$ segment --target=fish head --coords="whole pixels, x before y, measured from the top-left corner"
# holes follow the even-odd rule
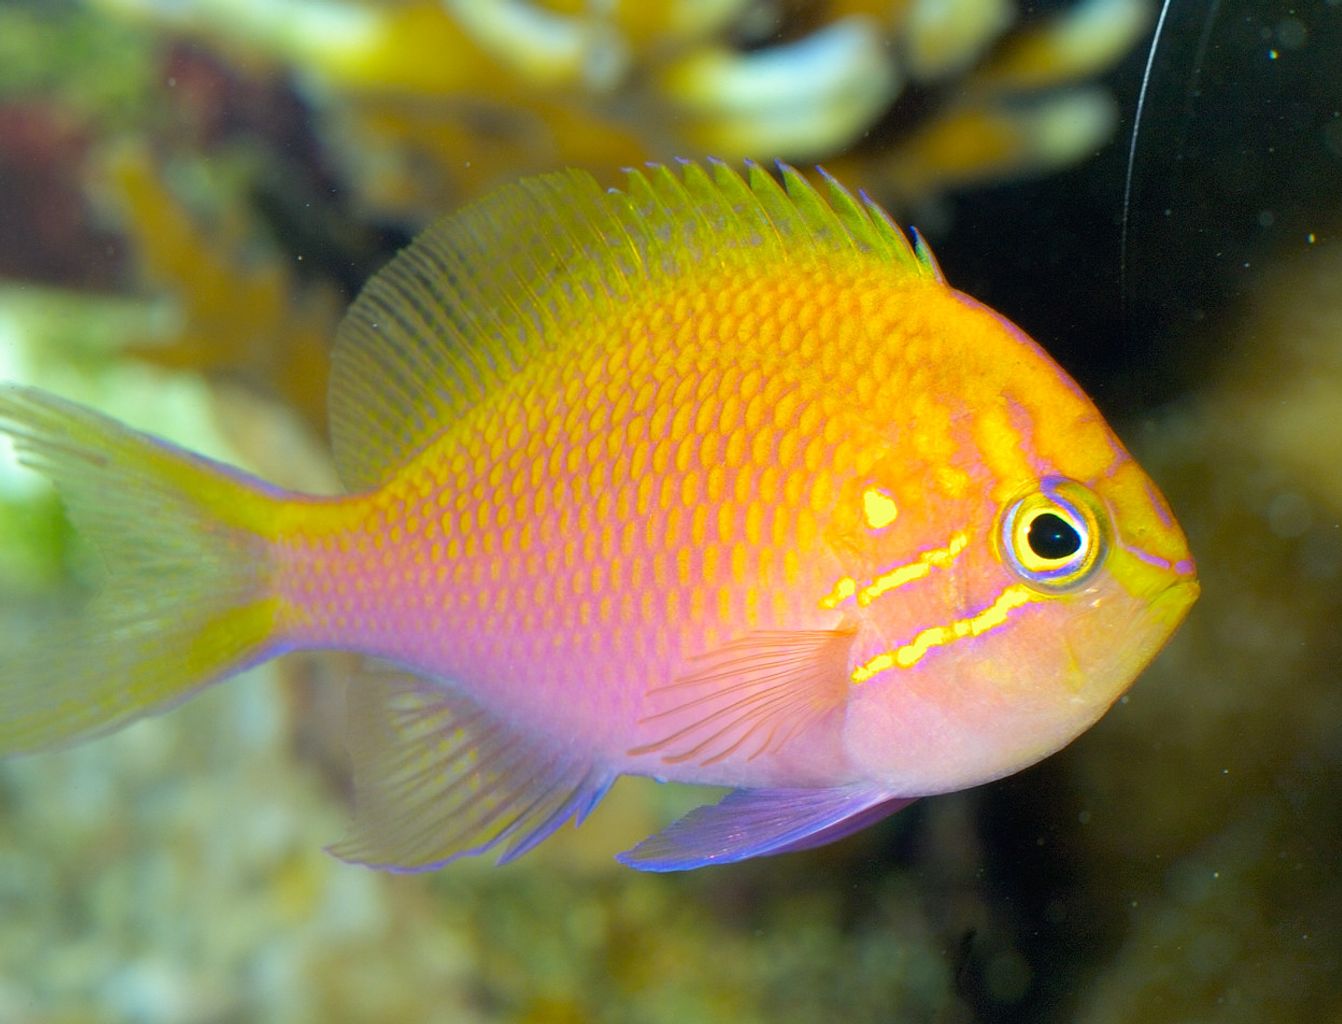
[[[1015,772],[1053,753],[1085,731],[1122,695],[1175,631],[1198,595],[1197,573],[1184,535],[1157,487],[1117,439],[1093,405],[1048,357],[1031,348],[1025,373],[991,382],[971,401],[976,429],[956,429],[941,449],[965,471],[954,493],[939,485],[937,473],[925,467],[899,497],[904,530],[915,542],[881,563],[894,567],[855,592],[856,634],[849,669],[852,688],[844,726],[846,754],[861,772],[900,796],[953,791]]]

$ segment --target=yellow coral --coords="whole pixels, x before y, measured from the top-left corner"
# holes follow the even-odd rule
[[[166,367],[212,373],[226,371],[246,377],[251,383],[278,390],[286,402],[320,430],[325,430],[327,348],[344,303],[332,288],[315,285],[300,289],[288,269],[274,256],[243,257],[242,228],[201,227],[168,188],[144,151],[123,147],[108,158],[106,168],[116,201],[124,211],[126,230],[146,284],[170,301],[176,312],[174,328],[164,336],[128,349],[133,355]]]
[[[1129,50],[1149,21],[1150,0],[1088,0],[1017,29],[1013,0],[835,0],[810,6],[741,0],[609,0],[603,4],[567,0],[99,0],[111,9],[161,21],[237,50],[262,52],[299,73],[349,177],[371,208],[416,221],[489,188],[500,178],[563,165],[603,167],[698,153],[809,162],[851,153],[848,173],[895,198],[914,202],[963,183],[1052,170],[1091,152],[1111,134],[1116,119],[1107,93],[1075,84],[1107,68]],[[908,132],[864,143],[889,117],[909,80],[923,86],[926,115]]]

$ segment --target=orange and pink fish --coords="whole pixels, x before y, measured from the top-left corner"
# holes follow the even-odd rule
[[[794,172],[687,163],[632,172],[617,191],[576,170],[520,181],[435,224],[372,279],[348,312],[335,344],[330,406],[343,497],[291,494],[38,390],[0,385],[0,426],[24,462],[50,477],[107,568],[107,581],[71,623],[0,653],[0,753],[34,752],[96,735],[173,705],[205,686],[286,651],[331,648],[368,654],[376,667],[351,682],[349,728],[357,795],[351,834],[332,851],[348,861],[413,872],[487,850],[509,860],[590,811],[620,774],[733,787],[619,857],[640,870],[678,870],[809,847],[848,835],[923,796],[962,789],[1015,772],[1061,748],[1098,720],[1170,637],[1199,593],[1186,540],[1162,497],[1078,387],[1026,334],[946,282],[924,243],[910,241],[879,206],[830,180],[822,193]]]

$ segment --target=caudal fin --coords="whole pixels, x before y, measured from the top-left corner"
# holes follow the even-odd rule
[[[207,684],[267,657],[276,632],[278,603],[273,594],[267,532],[272,531],[279,494],[239,472],[134,431],[95,412],[33,389],[0,383],[0,433],[10,436],[21,461],[53,480],[79,533],[89,540],[107,573],[100,589],[76,610],[21,641],[16,649],[0,649],[0,754],[28,752],[98,735],[180,701]]]

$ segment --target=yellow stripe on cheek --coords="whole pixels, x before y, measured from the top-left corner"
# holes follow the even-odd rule
[[[1006,623],[1011,611],[1033,601],[1040,597],[1023,584],[1013,584],[1002,591],[990,606],[973,616],[954,621],[948,625],[931,627],[920,632],[908,643],[890,652],[882,652],[852,670],[851,679],[854,684],[860,684],[891,668],[907,669],[916,664],[933,648],[950,644],[960,639],[980,636]]]
[[[866,606],[883,594],[907,583],[927,576],[933,568],[945,568],[950,566],[967,545],[967,536],[962,531],[952,535],[946,547],[923,552],[916,561],[886,573],[876,579],[856,594],[858,605]]]
[[[843,577],[838,580],[830,593],[820,599],[819,606],[825,609],[834,609],[845,600],[853,596],[856,592],[856,581],[850,577]]]
[[[883,574],[859,590],[854,579],[847,576],[839,578],[830,592],[819,600],[819,607],[833,610],[846,600],[855,597],[859,605],[865,607],[885,593],[911,582],[928,576],[933,568],[949,568],[967,545],[967,535],[961,531],[954,533],[945,547],[923,551],[914,562],[907,563]]]

